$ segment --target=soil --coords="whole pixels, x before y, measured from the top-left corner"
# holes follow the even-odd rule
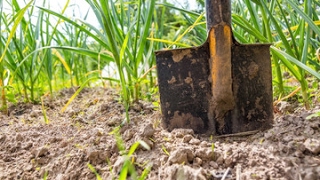
[[[125,109],[119,102],[119,96],[115,90],[100,88],[89,88],[83,90],[64,112],[60,111],[75,91],[74,89],[67,89],[60,92],[52,98],[44,97],[43,104],[49,123],[45,123],[41,104],[18,103],[9,107],[9,115],[0,115],[0,179],[44,179],[47,174],[47,179],[67,180],[84,179],[96,179],[96,175],[89,167],[93,167],[102,179],[118,179],[121,170],[125,162],[133,162],[138,176],[146,169],[151,168],[146,179],[242,179],[301,179],[312,180],[320,179],[320,117],[314,117],[310,119],[305,118],[320,109],[316,107],[312,110],[308,111],[296,108],[290,111],[280,104],[274,122],[274,128],[248,136],[212,137],[196,134],[190,129],[176,129],[170,132],[162,128],[160,111],[152,103],[142,102],[136,103],[130,108],[129,113],[131,119],[129,123],[121,124],[125,118]],[[140,140],[144,141],[149,147],[148,151],[145,146],[140,145],[128,159],[128,153],[131,146]],[[115,129],[121,125],[120,131],[121,136],[116,136]],[[122,139],[125,151],[117,146]]]

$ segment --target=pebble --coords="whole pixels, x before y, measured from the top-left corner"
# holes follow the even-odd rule
[[[69,143],[65,140],[64,140],[60,142],[59,147],[62,148],[66,147],[68,144]]]
[[[206,177],[207,174],[202,167],[201,169],[201,167],[196,169],[196,170],[190,167],[191,166],[182,165],[174,164],[176,165],[169,166],[164,169],[165,174],[164,172],[160,177],[159,175],[159,179],[175,179],[180,180],[191,179],[204,180],[208,179]]]
[[[152,112],[154,110],[155,106],[151,103],[147,103],[143,105],[144,109],[143,107],[144,111],[144,113],[148,114]]]
[[[121,123],[121,119],[116,117],[113,117],[111,118],[106,121],[106,125],[111,126],[115,126]]]
[[[31,164],[27,164],[29,165],[25,166],[24,171],[31,171],[33,167]]]
[[[33,143],[32,142],[28,142],[24,144],[26,145],[23,147],[22,148],[26,150],[30,149],[33,145]]]
[[[209,143],[206,141],[202,141],[200,144],[201,147],[210,147]]]
[[[194,165],[198,166],[202,165],[202,159],[198,157],[196,157],[195,159],[194,157],[193,164]]]
[[[135,111],[137,112],[141,112],[143,109],[143,104],[139,102],[134,102],[136,103],[132,104],[130,108],[131,108]]]
[[[193,137],[192,135],[188,134],[183,137],[183,141],[184,143],[188,143]]]
[[[91,113],[93,114],[88,115],[88,120],[94,120],[96,118],[96,114],[95,113]]]
[[[99,152],[95,150],[88,150],[87,154],[88,152],[88,159],[91,161],[93,161],[97,159],[99,155]]]
[[[193,145],[199,145],[201,141],[198,139],[194,138],[190,140],[189,143]]]
[[[176,134],[180,133],[184,135],[184,136],[188,134],[192,135],[193,136],[194,135],[194,131],[191,129],[186,129],[178,128],[180,129],[175,129],[171,132],[174,134]]]
[[[4,142],[6,139],[6,135],[0,135],[0,142]]]
[[[182,132],[177,132],[175,135],[176,138],[180,138],[184,137],[184,134],[180,133]]]
[[[103,104],[101,104],[100,107],[100,111],[107,111],[109,108],[109,104],[105,103]]]
[[[48,161],[49,160],[45,157],[41,157],[37,159],[37,163],[41,165],[43,165],[47,163]]]
[[[304,142],[305,148],[311,152],[316,155],[320,153],[320,140],[316,139],[309,139],[311,138],[308,139]]]
[[[285,142],[289,142],[293,140],[293,135],[291,133],[286,136],[284,136],[282,140]]]
[[[38,113],[35,111],[31,111],[30,116],[32,118],[37,118],[38,117]]]
[[[217,169],[219,167],[217,162],[211,161],[210,160],[209,164],[212,168]]]
[[[96,128],[95,127],[94,132],[96,136],[100,136],[104,135],[104,129],[102,128]]]
[[[224,161],[226,167],[230,167],[233,161],[233,160],[232,156],[228,156],[230,157],[227,157]]]
[[[180,153],[179,151],[175,151],[172,153],[171,154],[168,160],[169,162],[169,164],[179,164],[186,163],[187,161],[187,154],[183,153]]]
[[[152,124],[147,124],[149,125],[145,126],[144,130],[143,128],[142,136],[149,138],[153,136],[155,132],[155,131]]]
[[[178,149],[174,151],[170,154],[170,156],[168,160],[169,164],[180,164],[190,162],[192,162],[194,158],[194,156],[191,150],[192,149]]]
[[[20,133],[16,135],[16,140],[18,141],[22,141],[23,139],[23,137]]]
[[[252,167],[256,166],[257,162],[256,160],[251,158],[251,159],[248,160],[248,165]]]
[[[196,156],[199,157],[204,160],[212,160],[214,157],[214,153],[211,149],[207,148],[198,148],[195,153]]]
[[[304,156],[304,155],[301,151],[297,150],[299,151],[295,151],[294,154],[295,157],[303,158]]]
[[[224,162],[224,158],[221,156],[219,156],[216,161],[216,162],[218,165],[222,165]]]
[[[127,141],[128,141],[134,136],[135,132],[134,130],[130,129],[129,129],[125,131],[123,135],[124,140]]]
[[[37,157],[45,156],[48,151],[49,151],[48,148],[44,147],[41,147],[37,154]]]

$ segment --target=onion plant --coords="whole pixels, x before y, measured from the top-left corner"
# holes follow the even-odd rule
[[[280,96],[284,94],[284,90],[283,71],[285,70],[290,72],[298,81],[301,87],[302,98],[306,108],[310,108],[310,105],[308,91],[308,83],[306,79],[306,72],[312,75],[316,78],[320,79],[319,66],[316,59],[315,53],[320,44],[318,40],[320,35],[319,20],[319,2],[310,0],[306,0],[300,5],[298,1],[288,0],[284,1],[280,0],[261,1],[255,0],[239,0],[234,3],[234,13],[232,16],[234,25],[235,35],[238,40],[243,43],[261,42],[262,43],[272,43],[271,50],[273,66],[275,74],[275,78],[274,81]]]
[[[11,4],[11,12],[1,12],[1,28],[4,28],[2,35],[1,40],[5,46],[0,60],[1,64],[2,72],[10,72],[10,81],[12,85],[15,85],[15,88],[20,89],[24,96],[25,100],[34,102],[39,100],[44,91],[48,90],[52,93],[53,66],[55,62],[50,49],[41,52],[37,50],[44,46],[50,45],[56,30],[56,28],[59,23],[53,24],[50,21],[49,17],[44,15],[43,11],[38,11],[37,12],[32,0],[21,9],[19,2],[15,0],[6,3]],[[47,1],[43,1],[44,6]],[[5,103],[6,99],[3,99],[3,103]],[[63,12],[67,6],[61,11]],[[36,93],[38,97],[34,97]]]
[[[102,29],[102,33],[98,33],[94,36],[99,36],[103,41],[102,47],[111,54],[116,65],[119,76],[122,89],[122,96],[127,108],[132,98],[136,101],[139,100],[141,91],[141,78],[145,72],[152,67],[154,58],[153,57],[153,43],[146,40],[152,33],[152,21],[155,5],[155,0],[147,1],[137,0],[139,1],[126,1],[122,0],[118,1],[92,0],[87,0],[93,10]]]
[[[154,69],[154,59],[153,52],[155,44],[151,41],[147,40],[148,37],[153,36],[154,30],[157,26],[153,20],[155,11],[155,0],[147,1],[140,0],[136,1],[92,0],[86,0],[94,12],[100,27],[96,27],[89,22],[76,20],[71,19],[49,9],[39,7],[42,11],[55,16],[63,20],[77,29],[77,31],[82,31],[89,38],[99,45],[100,49],[99,51],[89,49],[89,46],[76,48],[71,43],[68,47],[64,42],[64,46],[51,46],[47,48],[53,48],[70,51],[79,54],[95,57],[98,61],[103,60],[107,63],[115,63],[117,68],[121,90],[122,100],[127,110],[131,102],[139,100],[146,89],[154,86],[154,78],[151,69]],[[110,80],[116,77],[109,77]],[[100,67],[97,71],[101,72]]]
[[[1,13],[0,22],[1,26],[0,47],[1,54],[0,61],[0,83],[2,95],[2,107],[6,112],[7,104],[7,100],[14,100],[11,95],[16,95],[18,92],[26,101],[39,102],[41,96],[48,91],[52,94],[54,90],[72,86],[78,86],[89,81],[86,80],[92,77],[99,66],[105,64],[113,58],[104,54],[100,54],[94,42],[87,40],[89,30],[84,28],[82,24],[78,24],[63,14],[70,5],[68,0],[61,10],[53,13],[47,13],[50,12],[49,2],[43,1],[41,7],[35,5],[34,0],[23,4],[21,1],[13,0],[4,2],[8,5],[4,11],[2,5],[4,1],[0,1],[1,7]],[[65,19],[77,24],[66,23]]]
[[[0,29],[1,33],[0,40],[1,41],[0,46],[1,57],[0,58],[0,80],[1,96],[2,104],[1,109],[7,113],[7,100],[6,91],[9,86],[8,81],[10,77],[12,72],[16,70],[15,68],[18,63],[16,63],[16,59],[13,55],[16,47],[15,46],[23,43],[21,42],[19,43],[15,41],[16,37],[16,32],[21,22],[23,23],[24,14],[31,5],[33,1],[31,1],[23,8],[19,7],[16,1],[12,1],[12,5],[16,8],[13,9],[14,13],[12,14],[8,14],[4,13],[3,6],[3,1],[0,1],[1,10],[0,8],[1,15],[0,18]],[[19,77],[24,80],[24,73]],[[9,43],[13,40],[14,44]],[[20,56],[22,54],[17,54]],[[22,32],[19,33],[22,34]]]

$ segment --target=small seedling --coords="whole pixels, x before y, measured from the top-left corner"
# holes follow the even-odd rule
[[[102,180],[101,176],[99,175],[93,166],[89,163],[87,163],[88,168],[96,175],[97,180]]]
[[[215,147],[214,143],[212,143],[211,148],[211,149],[213,153],[213,157],[212,157],[214,160],[214,153]]]
[[[149,170],[149,167],[145,168],[141,176],[141,177],[138,178],[138,175],[136,171],[135,164],[135,159],[133,155],[137,149],[140,145],[144,148],[148,150],[150,150],[150,148],[148,145],[148,144],[141,140],[134,143],[129,149],[130,150],[126,150],[125,144],[121,136],[120,131],[120,127],[116,127],[113,131],[108,134],[113,135],[115,136],[117,146],[121,155],[124,159],[124,161],[120,172],[119,179],[120,180],[126,180],[129,173],[132,179],[145,179],[151,168]]]
[[[313,118],[320,117],[320,111],[315,113],[314,113],[306,117],[307,120],[311,120]]]
[[[165,154],[169,156],[170,156],[170,155],[165,146],[163,145],[162,144],[162,149]]]
[[[45,124],[49,124],[50,122],[48,118],[47,119],[46,109],[44,105],[43,99],[43,95],[41,98],[41,102],[42,112],[44,118]]]
[[[48,176],[48,171],[45,171],[43,178],[43,180],[47,180]]]

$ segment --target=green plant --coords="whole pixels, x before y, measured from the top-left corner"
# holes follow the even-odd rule
[[[87,3],[91,6],[102,29],[98,29],[91,24],[84,21],[75,21],[64,16],[49,9],[38,7],[43,11],[64,20],[76,29],[86,34],[86,36],[92,38],[99,46],[100,50],[98,51],[88,49],[89,46],[85,47],[63,46],[51,46],[46,48],[54,48],[69,51],[98,59],[98,62],[106,61],[106,64],[115,63],[117,68],[117,72],[119,76],[119,80],[121,87],[122,102],[123,102],[127,111],[128,111],[131,102],[139,100],[144,90],[148,91],[149,87],[154,86],[154,77],[151,69],[154,69],[154,60],[153,53],[154,45],[153,41],[148,41],[147,37],[152,36],[154,25],[152,20],[155,6],[155,0],[149,1],[115,1],[111,0],[109,1],[87,0]],[[101,74],[100,63],[98,63],[99,70],[98,68],[99,75]],[[107,77],[113,81],[115,77]],[[129,120],[128,113],[125,119]]]
[[[318,64],[315,61],[315,52],[319,45],[316,39],[320,34],[320,29],[318,25],[319,21],[317,16],[315,16],[318,12],[317,8],[311,8],[319,5],[318,3],[310,0],[305,0],[304,4],[300,5],[295,1],[290,0],[286,1],[276,0],[272,0],[268,2],[264,1],[251,0],[239,0],[235,5],[234,10],[236,11],[232,16],[234,24],[235,35],[238,40],[243,43],[257,42],[268,43],[272,43],[271,51],[275,77],[274,83],[275,83],[279,93],[275,96],[284,96],[284,82],[282,76],[284,70],[288,70],[299,82],[301,86],[301,90],[302,98],[306,108],[309,109],[310,105],[308,91],[308,84],[306,80],[306,73],[309,73],[320,80],[320,74],[316,70],[314,64]]]
[[[54,91],[59,89],[83,84],[90,85],[87,79],[96,80],[100,73],[98,68],[113,60],[109,55],[100,54],[99,49],[95,42],[88,41],[88,33],[90,28],[86,27],[82,24],[78,24],[70,18],[63,14],[69,7],[69,0],[59,12],[54,12],[44,7],[49,7],[48,1],[42,1],[42,7],[35,6],[35,2],[31,1],[24,5],[21,1],[14,0],[12,1],[5,1],[9,6],[5,12],[2,5],[4,1],[0,1],[1,7],[0,28],[1,32],[0,41],[0,50],[1,54],[0,61],[0,84],[2,108],[6,113],[7,109],[7,101],[15,102],[15,96],[17,93],[27,101],[36,102],[41,101],[41,96],[49,91],[51,96]],[[109,80],[114,80],[110,77]]]
[[[306,117],[307,120],[311,120],[309,119],[320,117],[320,111],[318,112],[316,112]]]
[[[215,147],[214,143],[211,144],[211,149],[213,153],[213,158],[214,160],[214,155]]]
[[[41,98],[41,106],[42,112],[44,119],[45,124],[49,124],[50,122],[48,118],[46,113],[46,109],[44,105],[43,96]]]
[[[48,176],[48,171],[45,171],[44,175],[43,176],[43,180],[47,180]]]
[[[131,145],[128,151],[126,150],[124,141],[123,140],[120,133],[120,127],[116,127],[110,134],[114,135],[114,137],[116,140],[117,146],[119,151],[122,156],[123,160],[123,164],[119,175],[119,179],[122,180],[126,180],[129,173],[132,179],[136,179],[141,180],[146,179],[147,176],[151,169],[151,166],[147,165],[143,171],[140,177],[138,177],[135,167],[134,158],[133,154],[139,146],[141,146],[146,149],[150,151],[150,147],[143,141],[138,141]]]
[[[88,168],[96,175],[96,179],[98,180],[102,180],[101,176],[99,174],[95,169],[94,166],[89,163],[87,163]]]
[[[140,97],[141,81],[140,77],[144,74],[145,70],[141,70],[141,66],[148,69],[153,66],[152,58],[153,46],[151,41],[151,43],[147,41],[147,37],[151,34],[152,19],[155,5],[155,0],[147,1],[137,0],[139,1],[120,1],[118,2],[110,0],[111,1],[93,0],[91,1],[87,0],[94,11],[98,21],[103,31],[97,35],[103,38],[104,42],[100,44],[104,49],[110,52],[117,67],[117,71],[119,75],[122,91],[122,97],[125,106],[128,110],[131,100],[137,101]],[[151,61],[146,61],[151,58]]]
[[[170,156],[170,153],[168,152],[166,147],[162,144],[161,148],[164,153],[168,156]]]
[[[0,2],[1,7],[0,14],[1,12],[0,24],[1,24],[0,28],[0,32],[3,32],[2,28],[2,24],[5,24],[5,27],[8,32],[9,33],[5,34],[1,33],[0,39],[1,41],[0,50],[1,54],[0,61],[0,82],[1,96],[2,104],[1,109],[5,112],[7,113],[7,105],[6,88],[8,80],[6,80],[10,77],[6,77],[6,74],[10,74],[10,70],[6,68],[6,64],[5,57],[8,56],[10,61],[12,58],[8,52],[10,49],[10,43],[12,39],[13,39],[16,32],[20,23],[23,19],[24,14],[31,5],[33,1],[31,1],[23,8],[18,10],[15,16],[15,20],[11,22],[13,24],[11,28],[10,30],[10,28],[7,21],[8,16],[3,16],[3,1]],[[12,1],[13,5],[16,4],[16,1]]]

